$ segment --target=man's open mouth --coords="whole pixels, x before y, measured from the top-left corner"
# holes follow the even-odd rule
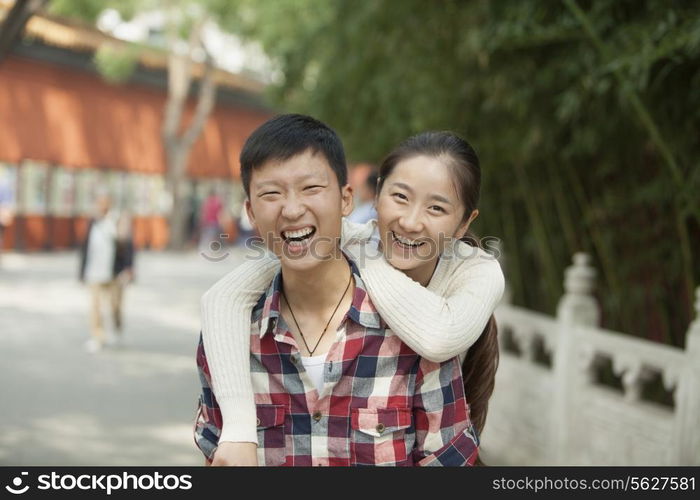
[[[309,226],[304,228],[296,230],[290,231],[283,231],[281,234],[283,239],[286,243],[293,244],[297,244],[309,239],[315,234],[316,228],[312,226]]]
[[[412,240],[408,238],[401,236],[392,231],[391,233],[393,241],[403,248],[410,249],[414,249],[426,243],[425,241],[420,241]]]

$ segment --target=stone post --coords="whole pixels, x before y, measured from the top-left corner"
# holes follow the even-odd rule
[[[555,379],[555,384],[552,427],[552,456],[556,463],[563,465],[575,463],[571,454],[571,434],[575,426],[578,385],[586,379],[578,359],[577,326],[595,327],[599,325],[600,309],[592,294],[594,290],[596,271],[590,264],[590,257],[584,253],[578,253],[573,256],[573,265],[566,269],[564,283],[565,292],[557,306],[557,320],[559,324],[553,368]]]
[[[674,440],[674,461],[679,465],[700,465],[700,286],[696,289],[695,312],[695,319],[690,325],[686,336],[685,355],[685,364],[680,376],[675,398],[676,406],[676,422]]]

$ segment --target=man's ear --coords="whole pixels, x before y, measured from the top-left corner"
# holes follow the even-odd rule
[[[455,236],[456,238],[460,239],[465,237],[472,222],[478,217],[479,213],[479,209],[474,209],[467,220],[459,226]]]
[[[255,218],[251,203],[249,198],[247,198],[244,203],[245,209],[251,225],[257,230],[257,225],[255,221]]]
[[[352,187],[348,184],[347,184],[341,188],[341,201],[342,205],[341,210],[342,216],[348,216],[353,211],[354,207],[353,195],[353,191]]]

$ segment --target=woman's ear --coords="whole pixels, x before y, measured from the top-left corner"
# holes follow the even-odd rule
[[[354,208],[353,194],[353,190],[349,183],[341,188],[341,204],[342,202],[341,212],[342,216],[347,216],[351,214]]]
[[[478,217],[479,213],[479,209],[474,209],[471,213],[469,217],[465,222],[460,225],[456,233],[456,238],[460,239],[465,237],[472,222]]]

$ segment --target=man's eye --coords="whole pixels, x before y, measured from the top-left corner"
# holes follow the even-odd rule
[[[306,191],[306,190],[310,190],[319,189],[323,187],[324,186],[318,185],[309,185],[311,186],[307,186],[303,189]]]
[[[260,196],[277,195],[279,194],[279,192],[273,191],[267,191],[269,192],[264,192],[260,194]]]

